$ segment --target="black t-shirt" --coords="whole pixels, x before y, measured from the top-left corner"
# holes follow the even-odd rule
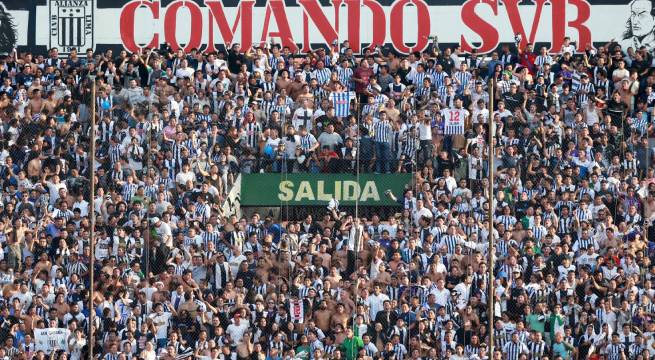
[[[27,87],[31,86],[34,79],[33,75],[30,74],[20,73],[16,75],[16,81],[19,85],[23,85]]]
[[[507,109],[513,113],[516,109],[521,107],[523,103],[523,94],[518,92],[513,94],[511,92],[507,92],[502,95],[504,101]]]
[[[229,71],[236,74],[240,72],[241,65],[245,64],[246,62],[245,56],[243,54],[232,51],[229,51],[227,59]]]
[[[612,118],[612,125],[616,126],[620,126],[623,115],[626,107],[625,103],[620,101],[618,102],[612,99],[607,103],[607,111],[608,115]]]
[[[411,68],[404,69],[402,68],[398,68],[396,74],[400,76],[401,80],[402,83],[407,86],[411,85],[411,82],[405,77],[410,73],[411,69]]]
[[[446,283],[450,285],[455,286],[461,282],[462,280],[462,276],[457,276],[451,273],[449,273],[446,277]]]
[[[449,57],[440,57],[438,61],[438,64],[441,64],[444,71],[448,72],[449,74],[452,70],[454,66],[454,61]]]
[[[649,66],[647,62],[643,60],[639,61],[635,60],[633,60],[631,65],[632,69],[636,70],[640,75],[644,70],[648,69]]]
[[[443,159],[442,157],[438,157],[436,161],[437,161],[437,167],[435,175],[437,177],[442,177],[443,175],[443,170],[448,169],[452,171],[452,170],[454,166],[453,161],[450,159]]]

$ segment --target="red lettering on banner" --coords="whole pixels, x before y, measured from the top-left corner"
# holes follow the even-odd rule
[[[332,26],[321,8],[320,3],[316,0],[298,0],[298,3],[304,8],[303,15],[303,51],[307,52],[311,50],[309,36],[309,18],[310,18],[327,43],[329,44],[338,39],[338,25],[339,11],[338,7],[341,3],[341,1],[333,3],[335,11],[335,26]]]
[[[577,7],[577,18],[568,22],[568,27],[578,30],[578,41],[577,43],[578,47],[577,51],[583,52],[588,45],[591,46],[592,42],[591,32],[589,28],[585,23],[589,20],[590,16],[591,8],[590,4],[586,1],[582,0],[569,0],[568,4]]]
[[[484,20],[475,12],[475,9],[478,4],[485,4],[491,7],[494,15],[498,16],[498,5],[496,0],[469,0],[463,4],[461,14],[462,22],[482,38],[481,45],[477,50],[481,53],[486,53],[491,51],[496,48],[499,42],[499,34],[495,27]],[[460,43],[463,51],[468,52],[473,51],[473,47],[462,34],[460,38]]]
[[[209,10],[208,19],[208,25],[209,31],[208,42],[206,51],[211,52],[216,51],[214,37],[214,21],[218,27],[224,44],[231,44],[234,39],[234,34],[240,22],[241,24],[241,40],[242,50],[245,51],[252,46],[252,28],[253,8],[255,4],[255,0],[244,0],[240,1],[235,20],[231,28],[229,24],[221,1],[211,0],[205,2]]]
[[[261,41],[263,42],[272,37],[276,37],[280,38],[282,46],[287,46],[290,50],[295,52],[298,48],[294,41],[290,28],[286,14],[284,0],[270,0],[265,12],[264,24],[262,32]],[[271,15],[275,16],[278,32],[269,32],[269,28]]]
[[[122,7],[119,20],[121,41],[127,51],[136,52],[143,47],[157,48],[160,42],[166,41],[175,50],[182,48],[175,29],[182,28],[181,34],[188,34],[189,39],[182,41],[185,52],[204,46],[203,37],[208,41],[204,51],[216,51],[216,44],[240,42],[244,52],[252,47],[253,33],[261,31],[261,43],[268,42],[270,38],[279,38],[281,44],[296,52],[298,48],[291,29],[284,0],[268,0],[263,19],[254,16],[256,0],[241,0],[237,8],[226,8],[221,0],[205,0],[206,9],[191,0],[173,0],[167,7],[162,8],[159,0],[132,0]],[[329,44],[339,39],[340,26],[347,26],[347,38],[355,54],[361,52],[363,33],[366,40],[372,45],[381,45],[390,41],[397,51],[407,53],[424,49],[428,45],[431,23],[430,8],[424,0],[398,0],[385,7],[376,0],[331,0],[331,7],[322,7],[320,0],[297,0],[302,8],[303,51],[311,51],[311,42],[322,41]],[[513,34],[520,33],[522,38],[521,46],[538,41],[552,42],[550,52],[559,52],[564,38],[572,30],[576,30],[578,51],[583,51],[592,41],[591,32],[587,23],[590,19],[591,6],[587,0],[534,0],[534,16],[530,25],[524,24],[521,14],[520,0],[466,0],[460,9],[461,23],[482,39],[477,52],[486,53],[494,50],[500,42],[500,31],[510,27]],[[406,44],[404,38],[405,6],[413,5],[417,12],[416,25],[416,43],[413,47]],[[552,8],[552,34],[537,34],[547,2]],[[148,31],[143,37],[148,44],[136,43],[143,28],[152,28],[135,23],[145,9],[147,22],[160,25],[163,30]],[[473,50],[472,39],[460,35],[462,50],[469,52]],[[177,22],[181,7],[191,15],[188,24]],[[486,13],[479,10],[478,5],[491,7],[493,15],[487,20]],[[362,23],[362,7],[368,8],[372,16],[366,16],[366,24]],[[345,4],[347,11],[347,20],[339,16],[340,9]],[[499,3],[505,7],[507,18],[499,15]],[[572,21],[566,18],[572,11],[576,11],[576,17]],[[234,14],[236,18],[228,20],[227,13]],[[203,19],[203,11],[207,11],[207,23]],[[334,19],[328,16],[328,11],[334,11]],[[291,19],[296,27],[299,19]],[[271,25],[277,30],[269,31]],[[235,38],[240,29],[240,38]]]
[[[153,16],[153,19],[158,20],[159,18],[160,3],[157,1],[152,2],[150,1],[140,0],[142,1],[133,1],[128,3],[122,8],[119,20],[121,41],[126,49],[131,52],[137,52],[141,47],[136,43],[135,36],[135,14],[138,8],[142,6],[149,8]],[[151,48],[159,47],[159,34],[155,32],[150,42],[145,46]]]
[[[337,31],[337,35],[340,28],[340,19],[339,12],[341,7],[344,2],[344,0],[332,0],[332,3],[335,14],[335,28]]]
[[[521,34],[521,43],[519,44],[520,48],[524,48],[529,43],[534,43],[542,12],[544,5],[548,0],[534,0],[536,3],[536,9],[532,23],[531,29],[529,34],[526,34],[525,31],[519,10],[518,4],[520,0],[502,0],[508,15],[513,32],[513,34]]]
[[[384,45],[386,36],[386,18],[383,7],[377,1],[371,0],[363,0],[362,4],[370,9],[372,13],[372,19],[373,35],[371,45]],[[360,43],[359,38],[360,17],[356,18],[357,23],[350,27],[351,31],[348,33],[352,33],[356,32],[358,41],[354,44],[350,43],[352,47],[357,46],[357,50],[353,48],[354,51],[359,52]],[[350,21],[355,22],[355,20],[348,20]],[[359,6],[357,6],[358,10]]]
[[[428,44],[430,29],[430,18],[429,9],[426,3],[422,0],[401,0],[393,3],[390,13],[390,18],[396,20],[396,21],[391,22],[390,29],[391,40],[395,48],[402,53],[406,53],[423,50]],[[416,7],[417,13],[417,40],[415,46],[411,49],[405,45],[403,37],[404,33],[404,12],[405,6],[410,3]]]
[[[552,11],[552,26],[553,32],[550,53],[560,52],[566,32],[567,26],[576,29],[578,33],[577,51],[584,51],[586,46],[591,44],[591,31],[585,23],[590,17],[590,5],[587,1],[581,0],[550,0]],[[577,9],[577,18],[566,23],[566,9],[567,5],[574,5]]]
[[[180,8],[186,7],[190,13],[191,17],[190,25],[190,38],[188,43],[184,48],[184,52],[189,52],[193,48],[200,48],[202,37],[202,14],[199,6],[195,2],[183,0],[171,3],[166,10],[166,14],[164,18],[164,33],[166,42],[169,44],[172,50],[176,51],[181,48],[181,47],[176,38],[177,19],[177,15]]]
[[[330,43],[335,40],[339,40],[339,32],[341,21],[339,11],[344,3],[347,9],[348,40],[351,48],[355,53],[359,53],[361,49],[360,31],[361,27],[361,7],[366,7],[372,12],[372,22],[371,26],[373,31],[372,36],[371,45],[382,45],[385,43],[386,29],[386,16],[383,8],[380,3],[374,0],[333,0],[332,2],[335,13],[335,24],[334,29],[336,33],[337,37],[327,42]],[[308,24],[305,16],[304,31],[304,46],[303,50],[307,49],[309,41],[309,33]]]
[[[371,27],[373,32],[372,35],[371,45],[382,45],[385,43],[386,31],[386,16],[383,8],[380,3],[374,0],[334,0],[335,12],[338,12],[344,2],[346,4],[348,15],[348,38],[352,51],[358,54],[361,50],[361,36],[360,32],[361,26],[361,8],[366,7],[372,12],[372,22]],[[340,18],[336,15],[336,28],[338,31],[340,24]]]
[[[294,316],[297,318],[299,318],[301,314],[301,312],[300,305],[298,301],[295,301],[294,304]]]

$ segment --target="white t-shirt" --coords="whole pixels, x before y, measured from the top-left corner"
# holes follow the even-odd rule
[[[291,141],[288,136],[285,135],[282,139],[282,141],[285,145],[285,150],[287,155],[289,159],[295,159],[296,157],[296,150],[297,146],[300,146],[300,138],[297,134],[292,136]]]
[[[82,353],[82,348],[87,345],[86,344],[86,339],[83,338],[78,340],[77,338],[73,337],[69,340],[68,345],[69,343],[69,348],[73,350],[70,351],[70,359],[73,360],[79,360],[83,357],[81,357]]]
[[[281,140],[280,138],[276,138],[274,139],[269,137],[266,141],[266,142],[265,146],[270,147],[274,150],[276,150]]]
[[[327,146],[332,150],[334,150],[338,147],[336,146],[343,143],[341,136],[337,133],[334,132],[330,134],[331,133],[324,132],[319,136],[318,140],[319,142],[321,147],[326,146]]]
[[[165,223],[166,222],[161,221],[161,223],[156,229],[157,234],[162,238],[166,236],[172,237],[172,230],[169,224]],[[167,241],[167,246],[172,246],[172,243],[169,245]],[[172,241],[172,238],[171,240],[168,241]]]
[[[424,207],[419,210],[415,210],[413,214],[413,219],[416,226],[420,225],[419,224],[419,220],[423,217],[425,216],[431,218],[434,217],[432,213],[428,208]]]
[[[48,181],[46,184],[48,188],[50,197],[50,205],[54,206],[59,198],[59,190],[63,188],[66,189],[66,187],[65,183],[61,182],[57,184]]]
[[[447,304],[448,300],[451,296],[451,294],[449,290],[445,288],[444,288],[440,290],[436,288],[430,293],[435,295],[435,303],[441,306],[445,306]]]
[[[193,77],[194,70],[190,67],[185,67],[187,68],[178,68],[175,73],[175,76],[178,78],[182,78],[186,77],[191,78]]]
[[[592,162],[588,159],[586,158],[584,161],[577,157],[573,159],[574,162],[577,166],[582,167],[589,168]]]
[[[237,325],[233,323],[228,326],[226,330],[226,334],[227,332],[231,337],[234,342],[237,343],[242,339],[243,335],[247,330],[248,329],[248,325],[246,321],[242,320],[241,321],[239,325]]]
[[[235,257],[231,257],[229,260],[230,269],[233,277],[237,277],[236,276],[239,270],[239,268],[242,262],[247,260],[246,256],[242,254],[238,255],[240,256]]]
[[[167,331],[169,324],[169,320],[171,317],[171,313],[165,312],[160,315],[156,313],[151,316],[156,329],[156,339],[162,339],[167,338]]]
[[[559,280],[566,278],[566,277],[570,271],[574,271],[576,270],[576,266],[572,264],[567,267],[563,267],[565,266],[563,265],[558,266]]]
[[[366,300],[366,304],[369,306],[369,310],[371,319],[375,319],[377,313],[383,309],[383,304],[385,300],[389,300],[389,297],[385,294],[380,293],[382,294],[377,295],[373,294],[369,296]]]
[[[629,77],[630,75],[628,70],[624,68],[625,69],[618,69],[618,68],[614,70],[612,74],[612,79],[616,78],[615,77],[619,79],[616,83],[615,81],[615,86],[625,79],[629,79]]]
[[[79,202],[75,202],[73,205],[73,209],[78,208],[80,209],[82,217],[87,216],[89,211],[89,204],[87,201],[83,200]]]
[[[432,131],[431,126],[428,122],[428,124],[423,123],[419,123],[417,127],[419,134],[419,139],[422,141],[428,140],[432,140]]]
[[[186,185],[186,184],[190,179],[191,181],[195,180],[195,174],[191,171],[187,171],[189,172],[181,172],[176,175],[176,182],[177,184]]]
[[[481,109],[480,110],[477,106],[473,111],[472,119],[472,123],[476,124],[479,123],[487,123],[489,116],[489,110],[485,108]],[[480,122],[479,119],[478,119],[481,114],[482,118]]]
[[[567,52],[574,56],[575,52],[575,48],[574,45],[570,44],[568,45],[562,45],[561,52],[563,53]]]
[[[313,109],[306,109],[301,107],[297,109],[294,113],[292,123],[297,132],[301,126],[305,126],[308,132],[313,130],[312,118],[313,119]]]

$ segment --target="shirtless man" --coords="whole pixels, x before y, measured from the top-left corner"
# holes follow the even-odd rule
[[[183,287],[185,292],[187,291],[200,289],[199,288],[199,287],[195,280],[193,279],[191,270],[185,270],[182,275],[178,278],[179,281]]]
[[[327,243],[321,243],[319,246],[319,251],[316,255],[317,257],[321,259],[321,265],[326,268],[329,268],[331,263],[332,256],[331,255],[327,253],[327,247],[328,249]]]
[[[153,304],[154,304],[158,302],[162,302],[166,301],[170,299],[170,297],[167,297],[168,293],[168,291],[166,291],[167,287],[165,287],[164,283],[160,281],[156,281],[154,285],[156,289],[156,291],[152,293],[151,300]]]
[[[41,78],[37,77],[35,77],[32,84],[27,88],[28,93],[32,93],[34,89],[38,89],[42,91],[44,87],[42,83],[41,82]]]
[[[3,297],[7,298],[11,298],[11,297],[19,292],[20,286],[18,283],[9,283],[4,286],[2,290],[3,296]],[[2,263],[6,264],[6,263],[3,259]]]
[[[164,286],[167,290],[169,288],[171,283],[173,279],[173,275],[172,277],[168,272],[162,272],[159,276],[159,280]]]
[[[245,332],[241,340],[237,345],[236,349],[237,353],[237,359],[248,359],[254,350],[254,346],[250,339],[250,332]]]
[[[280,252],[280,257],[278,261],[277,260],[275,266],[278,270],[278,273],[280,277],[284,279],[288,279],[290,276],[292,270],[293,272],[293,266],[289,258],[289,253],[286,251],[282,252]]]
[[[334,252],[333,259],[334,261],[335,259],[337,263],[336,265],[339,270],[345,272],[348,262],[348,247],[346,246],[342,246],[342,248]]]
[[[48,116],[53,115],[58,104],[57,98],[56,100],[55,97],[55,92],[51,90],[47,92],[47,96],[45,100],[44,98],[43,104],[43,108],[42,111],[45,111]]]
[[[315,322],[317,327],[323,331],[323,332],[327,332],[330,328],[332,313],[329,309],[326,301],[322,301],[319,306],[317,310],[313,314],[313,319]]]
[[[377,283],[385,285],[385,286],[391,283],[391,275],[390,273],[386,271],[386,266],[382,263],[379,268],[379,273],[376,279],[374,279]]]
[[[369,232],[364,232],[362,238],[362,240],[364,244],[364,249],[358,253],[358,258],[361,260],[362,264],[369,264],[373,256],[373,252],[376,251],[369,241],[372,239],[368,233]]]
[[[340,282],[341,294],[340,298],[338,299],[345,307],[345,312],[350,314],[355,308],[354,297],[353,295],[354,291],[350,280],[346,279],[342,279]]]
[[[181,311],[185,310],[189,312],[192,317],[196,316],[199,309],[199,305],[195,302],[195,295],[191,292],[186,292],[185,297],[186,301],[185,301],[180,305],[178,310],[181,312]]]
[[[306,84],[303,77],[305,73],[301,71],[297,71],[295,74],[295,78],[293,82],[288,86],[288,91],[290,96],[294,101],[298,101],[298,99],[301,93],[303,88]]]
[[[314,96],[310,91],[310,87],[309,85],[305,83],[302,87],[301,93],[298,95],[296,100],[298,105],[300,105],[306,100],[311,103],[313,104],[314,102]]]
[[[170,96],[176,93],[175,89],[167,83],[167,78],[160,78],[159,82],[155,88],[155,95],[159,97],[160,104],[168,104]]]
[[[466,267],[471,266],[474,272],[478,270],[480,262],[484,261],[483,260],[482,255],[479,251],[475,251],[473,255],[471,257],[470,255],[465,257],[462,262],[462,265]]]
[[[345,307],[343,303],[337,304],[336,313],[333,314],[330,321],[330,327],[334,330],[339,324],[344,328],[348,328],[348,321],[350,317],[348,313],[345,312]],[[319,324],[319,328],[321,328],[320,326]]]
[[[340,274],[339,273],[338,267],[339,267],[337,263],[336,265],[331,267],[330,270],[330,274],[324,278],[326,279],[324,280],[328,281],[333,284],[336,284],[340,282],[342,278]]]
[[[338,73],[335,71],[336,72],[332,72],[329,81],[327,82],[322,86],[324,90],[331,92],[339,91],[342,89],[342,85],[338,77]]]
[[[39,259],[34,268],[34,273],[39,273],[39,272],[44,270],[50,273],[50,269],[52,268],[52,264],[51,263],[48,259],[48,254],[44,252],[40,254]]]
[[[26,115],[30,117],[41,112],[44,102],[41,96],[41,91],[38,89],[34,89],[32,92],[32,96],[28,103]]]

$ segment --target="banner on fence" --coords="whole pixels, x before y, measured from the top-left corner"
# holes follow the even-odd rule
[[[225,200],[221,207],[224,216],[229,217],[234,215],[238,218],[241,218],[241,201],[240,197],[241,185],[241,175],[239,175],[235,181],[227,195]]]
[[[44,329],[34,329],[35,341],[35,348],[38,352],[40,350],[49,353],[56,349],[61,350],[68,350],[67,341],[70,334],[70,330],[63,328],[46,328]]]
[[[399,205],[385,194],[385,190],[390,190],[398,197],[402,196],[405,186],[411,182],[411,174],[383,174],[379,175],[367,174],[361,174],[358,182],[355,175],[349,174],[287,174],[283,176],[279,174],[243,174],[241,182],[241,205],[246,206],[310,206],[327,205],[333,199],[339,200],[340,205],[354,205],[357,199],[362,206],[388,206]]]

